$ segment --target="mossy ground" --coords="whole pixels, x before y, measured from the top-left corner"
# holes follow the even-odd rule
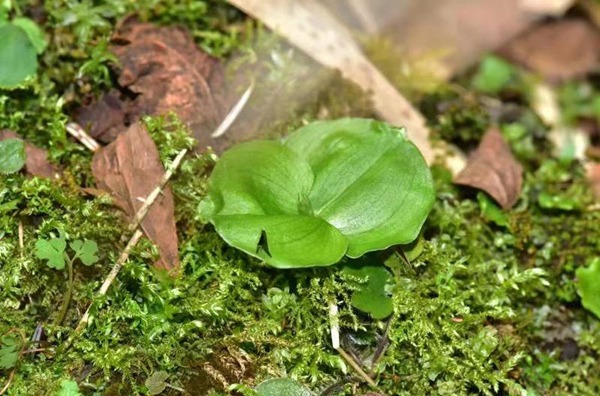
[[[386,395],[600,395],[600,321],[582,308],[576,292],[575,271],[597,255],[600,248],[600,211],[588,210],[592,200],[579,162],[553,159],[540,121],[523,105],[519,117],[498,121],[525,170],[524,189],[519,204],[507,214],[507,225],[499,226],[482,213],[474,192],[453,186],[447,170],[436,166],[437,201],[423,231],[423,252],[407,267],[393,251],[384,253],[395,280],[392,290],[395,309],[388,332],[391,343],[377,369],[379,389]],[[233,391],[251,395],[250,387],[269,377],[294,377],[317,392],[329,388],[329,394],[350,394],[368,391],[355,385],[354,373],[330,345],[328,307],[332,300],[339,304],[344,346],[368,362],[386,326],[349,308],[350,287],[335,267],[308,270],[282,271],[270,268],[227,246],[210,227],[196,219],[196,205],[205,192],[205,181],[216,157],[196,154],[188,156],[171,182],[175,197],[182,269],[180,275],[172,278],[150,268],[158,252],[146,240],[135,249],[106,297],[94,305],[92,324],[67,352],[55,355],[48,353],[25,354],[19,362],[9,395],[56,394],[62,379],[76,379],[83,394],[145,394],[145,380],[155,371],[167,371],[168,382],[196,394],[225,395]],[[23,2],[19,9],[32,13],[42,10],[47,17],[43,25],[51,40],[36,79],[28,89],[0,93],[0,128],[10,128],[49,151],[52,161],[64,168],[64,177],[58,182],[17,175],[0,177],[0,335],[14,328],[30,338],[36,326],[43,325],[46,338],[43,348],[55,348],[67,339],[121,250],[125,226],[106,199],[86,196],[80,188],[95,185],[90,171],[91,154],[67,136],[64,128],[72,107],[112,85],[106,41],[118,18],[132,11],[155,23],[187,25],[202,48],[223,57],[247,45],[241,32],[250,27],[240,13],[220,2],[146,0],[140,3],[117,0],[97,2],[57,1]],[[417,97],[438,135],[464,147],[475,144],[491,119],[476,95],[467,97],[439,87]],[[91,268],[76,265],[74,297],[63,326],[52,326],[67,284],[63,273],[47,267],[33,255],[35,242],[62,228],[71,237],[97,241],[101,260]],[[367,99],[348,83],[338,78],[306,108],[296,109],[292,122],[271,124],[264,132],[272,137],[314,118],[372,114]],[[184,128],[170,115],[145,120],[166,164],[179,149],[193,145]],[[542,193],[550,193],[575,203],[569,211],[540,204]],[[24,245],[19,247],[18,224],[24,229]],[[69,5],[77,17],[67,25]],[[0,370],[0,376],[5,382],[11,370]],[[169,388],[164,394],[179,394]]]

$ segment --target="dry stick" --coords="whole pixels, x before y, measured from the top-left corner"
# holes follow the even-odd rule
[[[329,304],[330,319],[331,323],[331,328],[332,344],[334,348],[352,367],[360,376],[363,379],[372,386],[376,388],[376,385],[372,378],[364,372],[364,371],[356,361],[340,346],[339,337],[339,327],[337,318],[338,308],[336,304],[333,302]]]
[[[74,122],[71,122],[66,125],[66,129],[68,133],[76,139],[83,145],[91,151],[96,152],[100,149],[99,143],[95,140],[78,124]]]
[[[242,111],[247,103],[253,91],[254,87],[254,82],[252,82],[243,94],[239,100],[232,108],[229,113],[211,136],[212,138],[216,138],[220,137],[225,134]]]
[[[138,229],[139,225],[149,210],[151,206],[164,188],[176,169],[178,168],[183,158],[187,152],[186,148],[178,154],[161,179],[154,190],[150,193],[142,206],[137,212],[128,230],[135,230],[135,232],[129,241],[110,272],[103,283],[95,298],[95,301],[100,297],[105,295],[121,269],[125,264],[129,256],[131,251],[137,244],[143,235],[142,231]],[[61,350],[68,349],[74,340],[84,328],[88,325],[90,317],[90,312],[94,302],[92,302],[80,320],[74,332],[61,347]]]

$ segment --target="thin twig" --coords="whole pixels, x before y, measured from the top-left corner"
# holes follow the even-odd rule
[[[22,221],[19,221],[18,226],[18,231],[19,245],[21,253],[21,257],[23,257],[24,243],[24,233]]]
[[[145,217],[149,211],[152,205],[160,194],[173,174],[173,173],[179,166],[182,160],[189,150],[183,149],[176,157],[166,171],[156,187],[147,197],[142,206],[138,210],[134,218],[128,227],[128,231],[132,232],[138,228],[141,222]]]
[[[336,303],[332,302],[329,304],[330,324],[331,330],[332,344],[334,348],[354,369],[359,375],[363,379],[372,386],[376,386],[373,380],[369,377],[355,360],[340,346],[339,337],[339,327],[337,315],[338,315],[338,308]]]
[[[237,118],[245,106],[249,99],[253,91],[254,87],[253,81],[236,104],[232,108],[229,113],[211,136],[213,138],[217,138],[225,134],[226,132]]]
[[[359,375],[360,377],[366,381],[370,385],[375,387],[376,385],[372,378],[367,375],[361,367],[355,362],[353,358],[346,353],[345,350],[340,347],[336,349],[339,354],[348,362]]]
[[[87,326],[89,322],[91,309],[95,301],[100,297],[105,295],[121,269],[126,263],[133,248],[137,245],[143,234],[143,232],[138,228],[140,223],[148,212],[151,206],[164,188],[176,169],[178,168],[183,158],[187,152],[186,148],[178,154],[161,179],[154,190],[150,193],[142,206],[137,212],[131,226],[135,225],[135,231],[126,246],[108,275],[102,285],[94,299],[80,320],[73,333],[61,347],[61,351],[68,349],[74,340]]]
[[[78,124],[74,122],[66,124],[66,129],[68,133],[76,139],[83,145],[91,151],[96,152],[100,149],[99,143],[94,139]]]
[[[393,316],[390,316],[386,324],[384,333],[381,338],[377,348],[374,355],[371,368],[369,375],[372,379],[374,377],[377,364],[386,351],[389,344],[389,340],[388,336]]]

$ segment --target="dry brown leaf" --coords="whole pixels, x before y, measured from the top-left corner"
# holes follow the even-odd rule
[[[165,172],[155,145],[145,128],[137,122],[118,136],[115,141],[97,152],[93,157],[92,170],[97,182],[98,187],[111,193],[117,205],[122,208],[130,220],[142,205],[144,200],[157,185]],[[142,228],[146,235],[158,248],[160,252],[160,260],[154,265],[158,268],[172,270],[179,266],[177,233],[174,217],[174,205],[172,193],[168,185],[161,195],[152,206],[141,224]]]
[[[364,55],[348,29],[342,24],[321,4],[315,0],[228,0],[232,4],[263,22],[267,26],[283,36],[310,56],[325,66],[340,70],[343,76],[354,82],[364,90],[373,93],[373,101],[375,109],[381,117],[392,124],[406,127],[410,138],[430,164],[434,158],[434,153],[429,141],[429,132],[422,116],[386,79],[369,61]]]
[[[48,160],[47,155],[47,151],[26,142],[25,145],[26,160],[25,169],[28,174],[38,177],[56,179],[60,174],[60,170],[51,164]],[[0,141],[8,139],[21,139],[21,137],[13,131],[4,129],[6,130],[0,130]]]
[[[179,27],[161,27],[129,19],[123,24],[114,40],[117,44],[111,48],[119,60],[121,67],[118,80],[121,92],[114,90],[104,95],[101,99],[90,106],[79,109],[75,116],[76,121],[90,131],[91,136],[103,142],[110,142],[129,125],[136,123],[142,115],[163,115],[173,111],[189,126],[201,147],[214,143],[210,137],[210,133],[221,120],[223,114],[224,88],[223,69],[219,60],[199,50],[188,32]]]
[[[522,189],[522,167],[514,158],[508,145],[497,128],[490,128],[483,137],[478,148],[470,157],[465,169],[455,177],[454,183],[479,189],[484,191],[497,201],[505,209],[510,209],[516,202]]]
[[[551,81],[562,81],[573,78],[583,76],[598,65],[600,45],[600,34],[592,24],[582,19],[565,19],[541,24],[528,31],[508,43],[500,52],[504,56],[513,62],[521,64]]]
[[[587,165],[587,177],[591,187],[593,194],[596,199],[600,201],[600,162],[593,162]]]

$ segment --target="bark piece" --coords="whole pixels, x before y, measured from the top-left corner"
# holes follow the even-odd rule
[[[590,23],[581,19],[567,19],[546,23],[542,23],[508,43],[500,52],[504,56],[513,62],[521,64],[551,81],[562,81],[582,76],[589,72],[598,65],[600,45],[600,32]]]
[[[115,44],[110,48],[119,60],[120,66],[118,82],[120,90],[114,90],[106,94],[93,104],[79,109],[74,116],[77,122],[88,129],[91,136],[103,142],[109,142],[145,115],[164,115],[171,111],[175,112],[190,128],[202,147],[215,143],[209,135],[223,117],[225,104],[224,71],[219,60],[199,50],[188,32],[180,27],[162,27],[129,19],[121,27],[114,40]]]
[[[47,151],[41,148],[35,146],[29,143],[25,142],[25,148],[26,160],[25,169],[28,174],[43,178],[56,179],[60,174],[60,170],[51,164],[48,160],[47,155]],[[6,130],[0,130],[0,141],[8,139],[22,139],[18,134],[10,130],[4,129]]]
[[[497,128],[491,128],[485,134],[479,146],[471,156],[468,161],[466,168],[455,177],[454,183],[479,189],[484,191],[497,201],[504,210],[510,209],[516,202],[522,189],[522,167],[514,158],[508,145]]]
[[[123,209],[130,221],[142,205],[143,201],[157,185],[165,171],[156,148],[147,131],[137,122],[118,136],[116,140],[96,153],[93,158],[92,167],[93,174],[97,181],[98,187],[109,192],[115,200],[116,205]],[[148,214],[141,223],[141,227],[146,235],[158,248],[160,252],[160,260],[154,265],[160,269],[172,270],[179,266],[177,233],[174,217],[174,203],[171,188],[167,186],[151,208]]]

